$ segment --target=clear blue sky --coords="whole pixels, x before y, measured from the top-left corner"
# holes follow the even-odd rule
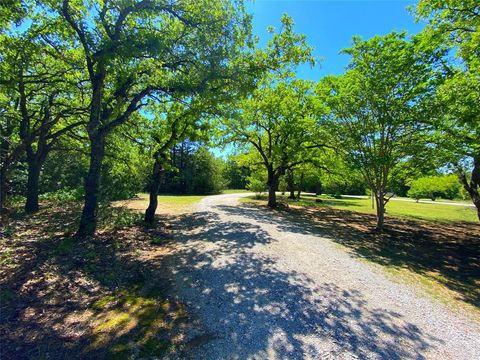
[[[414,4],[415,0],[356,0],[351,1],[343,0],[257,0],[253,3],[247,4],[247,11],[253,15],[254,33],[259,36],[261,45],[268,39],[269,35],[266,30],[268,26],[279,27],[279,19],[283,13],[287,13],[294,19],[296,31],[306,35],[308,43],[315,48],[314,55],[322,60],[319,65],[312,69],[308,66],[301,66],[298,71],[298,77],[306,79],[317,80],[326,75],[342,73],[348,61],[348,56],[339,54],[340,50],[350,46],[352,36],[359,35],[366,39],[375,35],[384,35],[393,30],[401,31],[405,30],[410,33],[416,33],[424,26],[420,23],[415,23],[413,16],[406,10],[407,6]]]

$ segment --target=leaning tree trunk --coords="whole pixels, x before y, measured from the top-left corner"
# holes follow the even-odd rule
[[[97,224],[97,218],[98,196],[100,181],[102,161],[103,161],[105,146],[105,137],[101,134],[96,134],[90,137],[91,143],[90,164],[84,187],[85,190],[84,205],[80,222],[79,228],[77,232],[77,236],[82,237],[92,236],[95,232]]]
[[[277,205],[276,195],[276,191],[278,184],[278,177],[277,177],[272,169],[268,169],[268,206],[274,209]]]
[[[25,212],[29,213],[39,211],[39,180],[41,167],[41,163],[36,161],[37,160],[33,159],[29,160],[28,169],[27,190],[26,195]]]
[[[151,182],[149,192],[149,205],[146,210],[144,220],[147,224],[153,225],[155,218],[155,214],[158,204],[158,195],[162,177],[163,171],[162,161],[157,158],[154,163]]]

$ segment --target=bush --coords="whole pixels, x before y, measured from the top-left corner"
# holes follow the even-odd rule
[[[53,192],[44,193],[39,195],[39,199],[43,201],[55,201],[62,202],[75,201],[79,201],[83,199],[84,193],[83,188],[78,188],[74,189],[63,189]]]
[[[261,193],[265,191],[265,182],[257,178],[252,178],[251,176],[248,180],[247,187],[247,189],[251,191],[256,193],[258,199]]]
[[[448,175],[446,176],[430,176],[419,178],[411,182],[410,189],[407,194],[408,196],[417,200],[424,198],[428,198],[434,201],[438,198],[453,199],[461,197],[461,185],[458,179],[455,175]]]

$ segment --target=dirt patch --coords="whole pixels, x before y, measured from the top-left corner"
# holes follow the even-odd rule
[[[132,356],[143,357],[176,352],[181,349],[188,323],[184,306],[169,295],[170,279],[166,277],[162,264],[163,257],[176,251],[172,245],[172,233],[168,226],[159,226],[153,229],[142,227],[139,214],[123,208],[103,208],[98,234],[95,238],[81,241],[73,237],[80,204],[64,204],[60,207],[50,203],[40,212],[30,217],[16,215],[0,240],[0,304],[1,308],[0,337],[0,355],[1,359],[76,358],[128,358]]]

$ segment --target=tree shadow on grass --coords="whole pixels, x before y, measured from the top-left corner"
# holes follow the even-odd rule
[[[375,224],[375,216],[325,207],[303,208],[291,208],[286,211],[274,211],[278,229],[329,237],[334,241],[347,247],[354,254],[385,266],[407,269],[443,285],[458,294],[456,299],[470,304],[480,309],[480,225],[467,223],[453,223],[449,224],[392,218],[386,218],[386,229],[380,233],[373,231]],[[272,224],[272,211],[255,211],[256,220]],[[250,208],[259,206],[245,205],[239,213],[247,217]],[[237,212],[236,208],[221,208],[225,211]],[[282,219],[289,220],[288,224],[282,223]]]
[[[334,283],[318,284],[303,274],[292,271],[279,270],[275,259],[253,248],[272,242],[272,238],[260,226],[239,220],[220,220],[216,213],[204,212],[177,218],[173,226],[181,234],[175,238],[179,250],[165,260],[177,283],[179,294],[203,321],[209,340],[203,343],[186,347],[185,357],[214,359],[231,358],[275,358],[286,359],[331,357],[336,358],[363,358],[369,357],[387,359],[422,359],[425,352],[441,342],[425,334],[413,324],[403,320],[400,314],[370,307],[359,291],[342,289]],[[281,221],[269,212],[254,210],[243,207],[219,206],[221,210],[231,214],[252,217],[259,221],[280,226]],[[302,225],[288,231],[308,231]]]

